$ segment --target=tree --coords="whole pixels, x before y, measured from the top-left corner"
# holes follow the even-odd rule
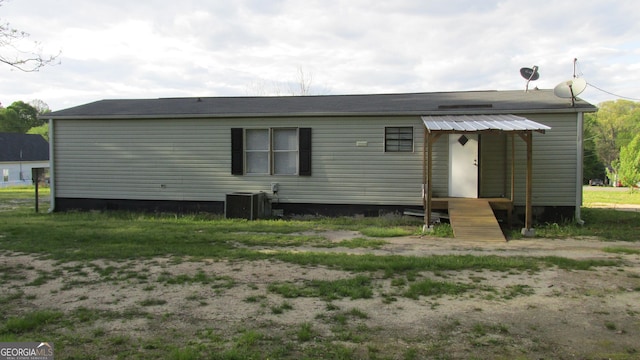
[[[583,183],[588,184],[590,179],[599,179],[604,180],[606,176],[605,166],[599,158],[597,154],[596,147],[594,140],[595,136],[594,135],[595,117],[585,117],[584,134],[584,138],[583,142],[584,146],[583,161]]]
[[[34,72],[46,65],[54,63],[59,55],[47,56],[42,54],[39,42],[33,42],[31,49],[25,49],[25,40],[30,36],[28,33],[12,28],[9,23],[0,21],[0,62],[16,69],[27,72]],[[4,0],[0,0],[0,7],[1,7]]]
[[[608,171],[613,171],[614,176],[617,170],[616,166],[620,155],[620,149],[628,144],[640,129],[640,103],[624,100],[618,100],[614,101],[609,101],[599,104],[599,112],[592,114],[585,115],[585,122],[586,126],[592,135],[595,146],[595,151],[598,157],[606,167]]]
[[[311,94],[311,87],[313,76],[312,74],[305,74],[305,73],[302,67],[298,67],[298,77],[296,85],[297,86],[297,90],[290,85],[290,91],[292,95],[306,96]]]
[[[43,125],[45,121],[43,119],[39,119],[38,116],[39,115],[38,110],[29,104],[22,101],[16,101],[6,108],[13,109],[18,114],[21,123],[24,127],[24,132],[31,128]]]
[[[0,132],[22,133],[27,130],[23,128],[20,123],[20,119],[16,111],[11,109],[3,108],[5,109],[0,109]]]
[[[49,133],[49,127],[47,123],[43,125],[37,127],[33,127],[27,131],[27,134],[36,134],[40,135],[49,142],[49,136],[48,131]]]
[[[48,113],[51,112],[51,111],[48,105],[43,101],[39,99],[35,99],[29,102],[29,103],[32,107],[36,109],[38,115],[43,115]]]
[[[622,184],[622,185],[630,187],[632,190],[640,181],[640,134],[637,134],[629,144],[621,148],[620,153],[620,157],[617,170],[618,177]]]
[[[303,67],[298,67],[297,72],[297,78],[295,81],[279,82],[273,81],[270,87],[265,81],[254,82],[247,87],[247,93],[251,95],[264,96],[281,96],[285,95],[296,96],[307,96],[312,94],[311,83],[312,85],[313,74],[305,73]],[[284,90],[286,86],[289,90]]]
[[[45,121],[38,118],[38,110],[23,101],[16,101],[5,109],[0,109],[0,130],[6,132],[11,132],[26,133],[31,128],[43,125]]]

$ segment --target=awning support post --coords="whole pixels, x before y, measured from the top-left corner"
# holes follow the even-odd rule
[[[431,228],[432,224],[431,213],[432,215],[432,173],[433,165],[432,167],[433,153],[433,144],[438,140],[441,135],[440,133],[431,135],[425,127],[424,144],[425,144],[423,148],[424,154],[423,158],[426,162],[426,166],[423,165],[423,192],[424,216],[424,221],[423,232]]]
[[[425,126],[424,130],[423,141],[423,172],[422,191],[422,195],[424,214],[424,221],[423,232],[427,231],[430,227],[431,217],[431,203],[430,194],[427,188],[429,183],[431,183],[430,178],[429,170],[431,169],[431,160],[430,141],[430,135]],[[430,168],[427,171],[427,165]]]
[[[515,178],[516,172],[515,168],[516,164],[515,155],[516,154],[515,149],[515,137],[513,133],[510,134],[511,144],[511,172],[510,193],[511,209],[508,214],[508,223],[511,228],[512,224],[512,219],[514,210],[515,198]]]
[[[527,149],[526,148],[527,165],[525,199],[526,206],[525,215],[525,227],[521,231],[522,235],[529,237],[535,237],[535,231],[532,226],[533,222],[532,203],[532,183],[533,179],[532,168],[533,164],[532,153],[532,131],[528,131],[518,134],[525,141]]]

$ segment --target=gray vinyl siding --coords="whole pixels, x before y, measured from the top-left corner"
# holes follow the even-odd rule
[[[270,193],[270,183],[279,182],[279,192],[275,201],[290,203],[368,204],[391,205],[421,205],[423,127],[419,117],[401,118],[346,118],[262,119],[124,120],[54,120],[56,188],[56,197],[115,199],[224,201],[226,193],[238,191],[264,191]],[[231,127],[254,128],[281,127],[312,127],[312,177],[292,176],[231,175],[231,140],[230,131]],[[384,153],[384,126],[410,126],[414,128],[414,152]],[[366,142],[367,146],[356,147],[357,141]]]
[[[432,146],[433,151],[432,160],[433,161],[432,174],[433,185],[432,190],[432,197],[437,198],[445,198],[449,196],[449,183],[448,179],[449,175],[449,163],[448,158],[449,154],[448,135],[442,135]]]
[[[494,198],[501,197],[507,197],[511,195],[506,192],[508,183],[510,183],[510,172],[507,172],[506,163],[507,150],[506,147],[507,143],[505,134],[483,134],[480,138],[480,172],[479,176],[480,182],[480,197],[490,197]]]
[[[533,133],[533,186],[532,201],[534,206],[576,206],[576,182],[577,162],[581,155],[577,153],[577,114],[547,115],[533,115],[525,116],[534,121],[553,127],[544,134]],[[516,205],[525,205],[526,144],[516,135],[515,139],[516,147]],[[510,153],[511,145],[508,139],[509,154],[508,159],[508,170],[510,175]]]
[[[263,191],[270,194],[271,183],[279,183],[279,191],[274,202],[291,203],[402,205],[421,206],[424,126],[419,116],[401,117],[317,117],[268,119],[250,118],[218,119],[54,120],[54,139],[55,193],[57,197],[68,198],[195,201],[224,201],[227,193],[239,191]],[[312,127],[312,176],[231,175],[231,128],[272,128],[277,127]],[[534,169],[533,204],[548,206],[574,206],[576,186],[576,114],[561,115],[524,115],[530,119],[553,127],[545,134],[534,134]],[[491,197],[510,194],[510,137],[505,135],[483,135],[481,142],[481,197]],[[433,145],[433,197],[446,197],[448,193],[448,146],[445,135]],[[414,152],[384,153],[384,126],[411,126],[414,130]],[[525,144],[516,135],[516,205],[524,205],[524,185],[526,170]],[[357,146],[357,142],[366,142],[366,146]]]

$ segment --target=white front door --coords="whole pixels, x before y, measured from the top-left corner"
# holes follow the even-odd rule
[[[478,197],[478,134],[451,134],[449,137],[449,196],[453,197],[474,198]]]

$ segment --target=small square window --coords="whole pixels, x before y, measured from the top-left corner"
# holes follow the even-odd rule
[[[413,152],[413,127],[385,127],[385,152]]]

